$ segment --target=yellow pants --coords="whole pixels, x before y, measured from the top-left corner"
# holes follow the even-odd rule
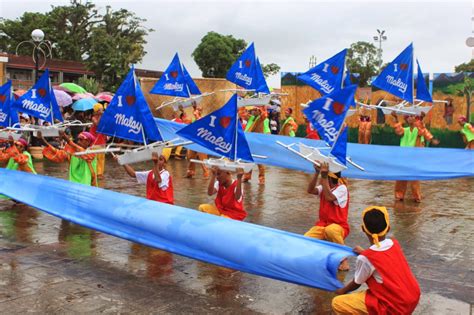
[[[208,204],[201,204],[198,208],[199,211],[210,214],[218,216],[229,218],[229,217],[221,213],[218,208],[214,205]]]
[[[336,224],[331,224],[325,227],[321,226],[314,226],[304,234],[304,236],[332,242],[340,244],[344,244],[344,229],[340,225]]]
[[[332,301],[332,308],[335,314],[347,314],[354,315],[365,314],[369,314],[365,303],[366,291],[357,292],[343,295],[336,296]]]
[[[181,157],[181,152],[183,148],[182,146],[178,146],[177,148],[176,146],[175,155],[176,156]]]
[[[105,169],[105,153],[99,153],[101,154],[96,154],[97,162],[97,176],[102,177],[104,173]],[[105,147],[101,145],[97,145],[99,146],[94,146],[91,148],[92,150],[99,149],[104,149]]]

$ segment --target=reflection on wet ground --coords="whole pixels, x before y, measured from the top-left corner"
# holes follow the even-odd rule
[[[179,313],[184,312],[203,313],[311,313],[324,314],[329,312],[332,293],[246,274],[178,256],[106,235],[65,221],[23,205],[15,205],[9,201],[0,201],[0,309],[21,312],[31,310],[50,312],[94,312]],[[393,201],[393,182],[352,180],[349,185],[351,201],[350,212],[351,233],[346,241],[349,246],[367,245],[367,240],[360,230],[360,212],[366,205],[388,205],[392,222],[391,234],[400,241],[413,270],[421,285],[424,297],[417,312],[425,314],[436,313],[443,306],[444,313],[469,314],[470,305],[474,303],[474,282],[472,245],[474,238],[473,194],[474,179],[455,179],[457,180],[422,183],[423,201],[420,205],[410,201],[399,203]],[[319,200],[304,192],[311,175],[277,168],[268,168],[266,186],[257,185],[257,175],[245,188],[245,204],[250,216],[246,221],[302,234],[315,223]],[[171,161],[168,166],[173,176],[176,204],[195,209],[199,204],[213,201],[206,194],[207,182],[199,171],[195,179],[185,179],[186,161]],[[100,184],[105,188],[141,196],[145,195],[145,187],[137,184],[119,167],[109,160],[104,180]],[[39,162],[36,169],[41,173],[62,178],[67,176],[66,166]],[[348,281],[353,276],[351,272],[338,274],[341,281]],[[137,169],[146,168],[146,165],[138,165]]]

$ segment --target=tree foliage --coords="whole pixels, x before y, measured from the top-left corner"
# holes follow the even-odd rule
[[[353,43],[348,50],[346,64],[350,72],[360,74],[359,82],[361,86],[367,86],[369,79],[377,73],[378,63],[377,55],[378,51],[376,47],[372,44],[364,41],[358,41],[360,42]]]
[[[262,70],[265,77],[266,78],[268,78],[270,76],[278,74],[281,68],[277,64],[273,63],[269,63],[271,64],[262,65]]]
[[[224,35],[214,32],[209,32],[202,38],[200,43],[193,52],[192,55],[196,63],[202,72],[203,77],[215,77],[224,78],[228,70],[235,61],[242,53],[248,44],[242,39],[237,39],[230,35]]]
[[[474,59],[471,59],[469,62],[463,63],[459,65],[455,66],[455,72],[474,72]]]
[[[91,1],[71,0],[69,5],[55,6],[47,13],[35,13],[27,12],[15,20],[0,19],[0,51],[14,54],[19,42],[31,40],[31,32],[38,27],[45,32],[45,40],[51,41],[53,45],[53,57],[58,59],[80,61],[85,63],[88,68],[96,73],[97,80],[107,89],[115,89],[128,70],[130,64],[140,62],[146,53],[144,49],[146,35],[153,30],[145,28],[143,25],[146,20],[139,18],[132,12],[125,9],[113,10],[108,5],[103,15]],[[32,46],[22,45],[17,52],[22,55],[32,55]]]

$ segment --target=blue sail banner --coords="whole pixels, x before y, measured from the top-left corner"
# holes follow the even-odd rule
[[[178,54],[176,53],[170,64],[158,81],[149,93],[156,94],[173,96],[189,98],[190,96],[186,80]]]
[[[258,58],[256,60],[256,73],[257,83],[257,87],[255,88],[256,92],[268,94],[270,94],[270,91],[265,79],[265,76],[264,76],[261,64]]]
[[[346,55],[347,53],[347,49],[345,49],[328,59],[324,61],[297,77],[301,81],[309,85],[323,94],[329,94],[339,89],[342,87]]]
[[[424,76],[419,63],[417,59],[416,61],[417,65],[417,78],[416,95],[416,99],[425,101],[431,103],[433,102],[432,97],[429,91],[425,81]]]
[[[474,177],[474,150],[439,148],[419,148],[379,145],[367,145],[352,143],[347,143],[347,154],[366,170],[364,172],[348,164],[348,169],[343,171],[343,176],[350,178],[377,180],[442,180],[463,177]],[[246,133],[246,138],[252,154],[266,156],[266,158],[253,157],[255,163],[312,173],[314,169],[311,163],[291,152],[277,143],[279,141],[287,145],[299,142],[311,147],[325,147],[324,141],[276,135],[271,135],[255,133]],[[155,118],[165,140],[175,139],[177,131],[181,129],[186,125],[162,119]],[[193,144],[185,146],[192,150],[212,155],[212,151],[198,144]],[[446,167],[438,167],[442,164]]]
[[[121,238],[191,258],[261,276],[331,291],[343,286],[337,278],[337,269],[341,260],[354,254],[349,247],[271,228],[211,215],[194,210],[149,200],[138,197],[40,175],[34,175],[24,172],[0,169],[0,193],[18,201],[74,223]]]
[[[111,136],[142,143],[153,141],[161,141],[162,138],[157,126],[154,122],[152,114],[134,74],[134,67],[132,67],[122,83],[102,116],[97,129],[99,133]]]
[[[54,120],[63,121],[62,115],[61,113],[54,94],[50,84],[49,71],[47,68],[34,86],[18,99],[14,102],[13,106],[18,112],[25,113],[34,117],[54,124]]]
[[[351,85],[351,86],[338,90],[313,101],[303,111],[306,116],[315,129],[317,130],[319,135],[331,146],[333,145],[338,135],[345,118],[348,109],[354,102],[354,96],[358,85]]]
[[[243,88],[247,90],[255,90],[256,92],[265,93],[269,94],[269,90],[265,80],[261,66],[256,56],[254,45],[252,42],[250,45],[231,67],[228,72],[226,76],[227,80],[234,83]]]
[[[411,103],[413,103],[413,45],[411,44],[401,52],[376,78],[372,83],[372,85]]]
[[[346,165],[347,139],[348,141],[348,127],[345,127],[341,132],[336,141],[330,153],[340,162],[344,165]]]
[[[201,93],[201,92],[196,84],[187,70],[183,64],[183,72],[185,79],[186,84],[188,88],[190,94],[195,95],[200,95]]]
[[[176,134],[201,145],[216,154],[234,160],[241,159],[247,161],[253,161],[252,156],[241,125],[238,121],[237,108],[237,96],[235,93],[228,102],[221,108],[211,113],[176,132]]]
[[[9,79],[4,85],[0,86],[0,127],[11,127],[19,122],[18,114],[12,107],[13,100],[12,99],[12,94],[11,89],[12,83]]]

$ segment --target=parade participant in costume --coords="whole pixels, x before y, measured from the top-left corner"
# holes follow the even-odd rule
[[[146,184],[146,198],[148,199],[170,204],[174,204],[174,194],[172,178],[166,167],[166,159],[164,155],[159,155],[155,152],[152,153],[153,169],[146,171],[135,171],[130,165],[123,165],[124,168],[129,176],[135,178],[139,184]],[[113,157],[117,160],[116,156]]]
[[[92,125],[89,132],[94,136],[96,140],[93,144],[92,149],[104,149],[107,142],[107,138],[104,134],[97,133],[97,127],[104,110],[103,104],[97,103],[93,107],[94,113],[92,119]],[[96,154],[97,160],[97,174],[98,178],[102,178],[105,168],[105,153]]]
[[[305,236],[329,241],[340,244],[344,244],[344,240],[348,235],[350,231],[348,222],[349,194],[347,187],[341,178],[340,173],[329,173],[329,163],[322,162],[320,168],[314,164],[315,173],[307,189],[308,193],[320,196],[319,219],[313,227],[304,234]],[[339,270],[348,270],[349,266],[346,258],[339,267]],[[319,174],[321,174],[321,179],[318,187],[316,184],[318,180]]]
[[[390,229],[389,217],[386,207],[371,206],[364,210],[362,216],[363,221],[362,229],[369,239],[371,246],[365,250],[358,246],[353,251],[358,254],[354,279],[344,287],[335,291],[339,296],[335,297],[332,302],[333,311],[337,314],[412,314],[420,300],[420,289],[417,281],[412,273],[401,248],[397,240],[386,238],[386,235]],[[346,294],[360,287],[364,283],[368,284],[369,290]]]
[[[31,155],[27,150],[28,144],[26,140],[22,138],[16,141],[10,135],[9,139],[10,147],[8,148],[4,148],[0,153],[0,162],[7,162],[6,169],[14,170],[18,170],[30,173],[36,174]]]
[[[269,123],[268,114],[265,107],[253,107],[251,111],[251,115],[248,121],[244,130],[247,132],[254,132],[259,133],[270,134],[271,132]],[[258,164],[259,176],[259,184],[262,185],[265,183],[265,166],[261,164]],[[251,179],[252,171],[248,172],[250,173],[245,173],[243,181],[247,182]]]
[[[312,125],[306,117],[305,116],[306,132],[306,138],[316,140],[320,140],[319,134],[318,133],[316,129],[314,129]]]
[[[427,130],[422,120],[424,116],[424,112],[418,119],[412,115],[404,117],[409,126],[407,127],[403,127],[401,122],[399,122],[396,112],[392,112],[392,116],[395,120],[394,130],[397,135],[401,136],[400,145],[402,147],[424,147],[425,141],[431,141],[435,144],[439,144],[439,141],[433,138],[432,134]],[[408,183],[408,181],[396,181],[395,186],[395,198],[400,201],[404,200],[405,195]],[[416,202],[421,202],[422,196],[421,197],[420,181],[410,181],[413,197]]]
[[[362,106],[359,110],[360,113],[359,118],[358,139],[358,143],[363,144],[370,144],[371,142],[371,127],[372,123],[371,120],[370,113],[367,113],[368,110],[363,107]]]
[[[216,167],[213,167],[208,187],[208,195],[211,196],[217,193],[215,200],[215,205],[207,204],[201,204],[198,209],[199,211],[207,213],[230,218],[236,220],[243,221],[248,213],[244,210],[243,201],[242,178],[244,174],[243,170],[239,169],[237,173],[237,179],[233,180],[231,172],[220,169]]]
[[[69,181],[87,185],[98,186],[97,175],[97,160],[94,154],[90,154],[75,156],[74,153],[84,151],[94,143],[95,138],[90,132],[81,132],[78,136],[78,144],[74,143],[64,132],[60,132],[60,135],[67,143],[63,150],[57,149],[47,142],[39,132],[38,136],[46,146],[43,150],[43,155],[49,160],[53,162],[60,163],[68,160],[70,164],[69,173]]]
[[[248,122],[249,116],[248,110],[244,107],[240,107],[238,110],[239,120],[241,124],[243,130],[245,130]]]
[[[290,136],[291,137],[295,137],[295,133],[297,130],[298,126],[294,119],[291,115],[292,115],[293,109],[288,107],[285,111],[286,118],[281,127],[280,131],[280,135]]]
[[[208,157],[207,154],[203,153],[195,152],[197,151],[188,150],[187,153],[188,165],[186,178],[191,178],[195,175],[196,163],[192,162],[191,163],[191,159],[198,159],[202,161]],[[192,122],[199,120],[202,116],[202,108],[197,106],[196,104],[193,104],[193,117]],[[202,168],[203,172],[203,177],[208,179],[209,175],[209,171],[206,165],[204,164],[200,164]]]
[[[474,128],[472,124],[468,123],[467,119],[465,116],[461,116],[457,119],[459,124],[462,128],[460,132],[463,138],[463,140],[466,145],[466,149],[474,149]]]

